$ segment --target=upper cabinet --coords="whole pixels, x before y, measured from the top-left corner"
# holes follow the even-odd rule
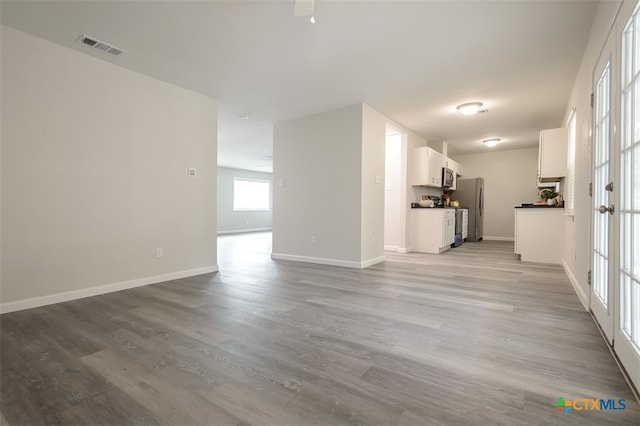
[[[557,129],[551,129],[540,131],[539,144],[538,177],[538,182],[550,182],[557,181],[566,175],[568,134],[568,128],[559,128]]]
[[[449,158],[445,157],[443,166],[452,170],[456,176],[461,176],[462,174],[462,169],[460,164],[453,160]]]
[[[460,164],[436,151],[430,147],[419,147],[412,150],[410,160],[409,181],[411,185],[416,186],[435,187],[442,188],[442,168],[444,167],[453,170],[454,174],[454,185],[447,190],[455,190],[458,176],[462,175],[462,168]]]
[[[413,149],[410,158],[410,169],[409,167],[411,185],[416,186],[423,186],[440,188],[442,185],[442,168],[444,164],[444,156],[430,147],[419,147]]]

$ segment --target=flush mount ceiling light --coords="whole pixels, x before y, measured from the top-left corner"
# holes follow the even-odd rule
[[[490,138],[492,139],[487,139],[482,141],[485,145],[489,147],[493,147],[500,143],[501,139],[497,138]]]
[[[461,114],[466,116],[471,115],[482,113],[488,111],[483,108],[483,104],[480,102],[468,102],[470,103],[465,103],[457,106],[456,108]]]
[[[243,120],[248,120],[250,116],[248,115],[250,114],[245,113],[241,113],[240,116]]]

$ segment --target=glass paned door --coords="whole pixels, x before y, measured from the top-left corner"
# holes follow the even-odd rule
[[[619,153],[620,182],[619,207],[620,224],[619,245],[620,254],[618,276],[620,289],[619,294],[618,320],[615,332],[615,350],[636,387],[640,387],[640,17],[639,6],[636,5],[621,33],[621,83],[620,87],[621,105],[621,125]]]
[[[590,308],[601,327],[609,343],[613,343],[614,318],[612,314],[612,269],[610,265],[611,256],[612,218],[613,210],[612,206],[613,196],[611,190],[611,171],[610,150],[612,137],[611,116],[611,90],[612,84],[611,71],[612,43],[608,42],[601,60],[595,70],[594,104],[593,170],[592,205],[593,211],[592,242],[592,284],[590,294]]]

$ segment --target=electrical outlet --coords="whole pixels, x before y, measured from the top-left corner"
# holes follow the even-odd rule
[[[156,257],[158,258],[162,258],[163,256],[163,247],[157,247],[156,250]]]
[[[312,235],[310,238],[310,243],[313,245],[315,245],[317,241],[317,239],[315,235]]]

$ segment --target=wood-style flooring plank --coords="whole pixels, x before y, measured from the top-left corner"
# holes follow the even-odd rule
[[[3,315],[0,320],[0,423],[14,425],[290,425],[640,425],[638,406],[589,314],[585,312],[561,267],[517,261],[511,242],[468,243],[439,255],[386,253],[386,261],[362,270],[270,259],[271,240],[269,232],[219,237],[219,272]],[[565,415],[553,406],[559,398],[625,398],[627,407],[625,411],[571,412]]]

